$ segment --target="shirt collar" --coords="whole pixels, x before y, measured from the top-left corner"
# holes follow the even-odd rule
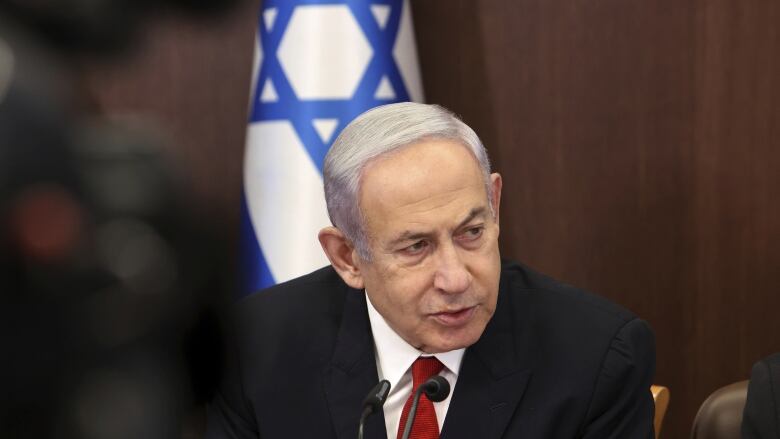
[[[452,373],[456,376],[458,375],[465,348],[432,355],[419,350],[409,344],[390,327],[384,318],[375,308],[371,302],[370,298],[366,295],[367,308],[375,346],[375,353],[379,370],[380,379],[385,379],[389,381],[392,388],[396,386],[415,360],[420,356],[434,356]]]

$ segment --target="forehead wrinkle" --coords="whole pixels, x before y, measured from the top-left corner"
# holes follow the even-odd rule
[[[401,159],[402,163],[393,162],[395,158],[402,157],[411,149],[415,147],[425,147],[427,143],[423,142],[413,143],[374,157],[365,164],[358,177],[358,198],[362,197],[366,177],[371,171],[373,180],[379,180],[378,184],[385,186],[392,184],[400,178],[418,180],[424,180],[432,176],[436,176],[436,168],[425,168],[416,166],[417,162],[412,161],[407,157]],[[465,145],[457,144],[461,146],[462,150],[469,155],[471,164],[468,170],[464,172],[459,187],[447,189],[442,189],[442,196],[448,192],[454,192],[472,187],[478,183],[468,182],[469,177],[476,177],[480,186],[484,186],[484,177],[478,162],[471,151]],[[432,139],[435,143],[452,142],[448,139]],[[384,165],[388,163],[392,163],[389,170]]]
[[[406,203],[396,206],[392,209],[394,217],[409,218],[409,221],[413,223],[416,215],[424,215],[430,212],[439,210],[443,208],[447,208],[461,201],[467,202],[471,197],[467,194],[462,194],[476,188],[483,192],[484,190],[481,184],[465,184],[457,188],[448,189],[439,193],[429,195],[424,198]]]

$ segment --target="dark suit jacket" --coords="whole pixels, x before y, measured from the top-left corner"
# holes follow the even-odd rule
[[[647,325],[628,311],[601,298],[561,284],[517,264],[503,264],[497,309],[479,341],[466,350],[452,399],[441,433],[441,439],[556,438],[652,438],[654,405],[649,388],[653,378],[655,358],[653,334]],[[356,438],[362,399],[378,381],[372,338],[364,293],[348,288],[333,269],[329,267],[251,296],[239,304],[239,327],[235,356],[220,393],[209,408],[207,438]],[[384,418],[380,413],[368,419],[365,439],[385,438]]]
[[[742,439],[780,439],[780,353],[776,353],[757,363],[753,366],[742,423]]]

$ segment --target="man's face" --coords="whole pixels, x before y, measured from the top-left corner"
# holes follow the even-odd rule
[[[499,233],[497,218],[501,184],[500,176],[493,174],[490,179],[494,192],[493,201],[496,218],[492,215],[481,172],[476,160],[464,146],[448,140],[431,140],[408,146],[379,159],[368,166],[364,172],[359,196],[369,238],[372,257],[371,262],[355,258],[367,293],[372,303],[393,329],[410,344],[426,352],[444,352],[468,346],[476,342],[495,311],[500,273],[500,259],[497,240]]]

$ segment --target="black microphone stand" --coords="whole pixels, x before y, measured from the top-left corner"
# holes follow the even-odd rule
[[[364,431],[363,433],[365,420],[372,414],[380,410],[382,407],[389,393],[390,387],[390,383],[386,380],[382,380],[375,386],[371,390],[364,400],[363,403],[363,408],[359,422],[358,433],[358,439],[363,439]]]
[[[424,392],[429,400],[433,402],[440,402],[447,398],[450,392],[450,386],[448,381],[444,378],[437,375],[426,380],[415,392],[413,401],[401,439],[408,439],[413,426],[420,397]]]

